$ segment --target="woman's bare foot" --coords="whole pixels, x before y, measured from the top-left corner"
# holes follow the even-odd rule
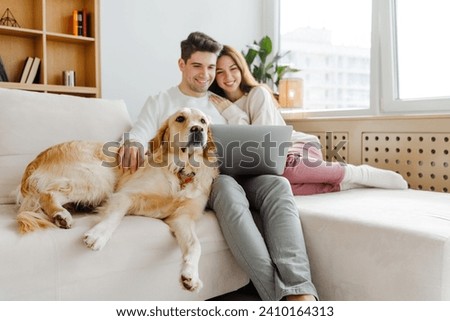
[[[300,295],[290,295],[286,296],[286,301],[316,301],[316,300],[315,296],[308,294],[304,294]]]

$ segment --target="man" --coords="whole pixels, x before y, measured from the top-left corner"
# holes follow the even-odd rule
[[[316,290],[311,281],[310,270],[298,213],[288,181],[282,177],[270,175],[264,175],[239,179],[239,183],[230,176],[220,175],[213,184],[209,204],[216,214],[224,236],[240,266],[247,272],[260,296],[264,300],[313,300],[318,297]],[[236,105],[218,108],[210,101],[208,89],[214,80],[217,57],[223,47],[217,41],[199,31],[189,34],[187,39],[181,42],[181,57],[178,62],[182,77],[180,84],[156,95],[148,98],[135,124],[130,132],[130,139],[144,147],[155,135],[157,130],[167,117],[182,107],[190,107],[200,109],[211,118],[212,122],[218,124],[249,124],[248,115]],[[126,143],[121,151],[124,168],[136,171],[142,158],[142,151],[135,147],[129,149]],[[263,234],[259,231],[251,214],[250,207],[258,212],[264,228]]]
[[[249,120],[246,113],[236,106],[231,106],[219,112],[209,100],[208,89],[214,79],[217,56],[223,46],[213,39],[201,33],[191,33],[188,38],[181,43],[181,57],[178,61],[178,65],[182,75],[182,79],[180,84],[147,99],[140,113],[137,121],[130,132],[130,140],[139,142],[141,146],[146,148],[149,140],[155,136],[156,132],[160,126],[169,116],[182,107],[189,107],[196,108],[201,110],[210,117],[212,122],[222,124],[230,123],[243,124],[248,124]],[[130,164],[130,168],[132,172],[136,170],[138,165],[137,159],[143,156],[136,154],[138,149],[134,148],[132,153],[129,153],[130,159],[124,158],[124,164]],[[202,50],[197,50],[198,45]],[[128,153],[124,153],[126,158]]]

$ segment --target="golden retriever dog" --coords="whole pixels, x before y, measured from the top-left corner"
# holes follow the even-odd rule
[[[218,174],[214,145],[209,127],[209,120],[200,110],[183,108],[168,118],[150,142],[146,161],[136,172],[124,171],[116,165],[117,145],[112,153],[110,149],[105,153],[105,145],[101,143],[78,141],[64,143],[51,147],[40,154],[28,165],[23,176],[20,188],[19,230],[23,233],[37,229],[52,226],[70,228],[73,223],[72,214],[64,207],[69,204],[78,204],[97,207],[101,217],[100,222],[84,234],[84,243],[93,250],[99,250],[104,247],[125,215],[141,215],[164,220],[174,234],[182,251],[183,261],[181,272],[181,281],[184,287],[191,291],[198,291],[203,286],[198,274],[198,265],[201,252],[200,244],[195,232],[195,222],[203,213],[209,196],[212,182]]]

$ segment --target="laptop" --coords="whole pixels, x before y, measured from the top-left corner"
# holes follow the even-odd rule
[[[281,175],[284,171],[287,152],[291,144],[292,126],[264,125],[223,125],[213,124],[211,127],[212,133],[216,146],[220,172],[231,176],[273,174],[274,175]]]

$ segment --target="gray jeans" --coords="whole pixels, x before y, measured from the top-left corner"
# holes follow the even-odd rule
[[[317,293],[311,279],[309,262],[305,246],[301,224],[289,182],[284,177],[271,175],[235,178],[221,174],[213,183],[211,195],[209,201],[209,207],[214,210],[225,238],[238,264],[247,272],[262,299],[272,301],[279,300],[287,295],[298,294],[311,294],[317,297]],[[255,218],[251,215],[255,212]]]

